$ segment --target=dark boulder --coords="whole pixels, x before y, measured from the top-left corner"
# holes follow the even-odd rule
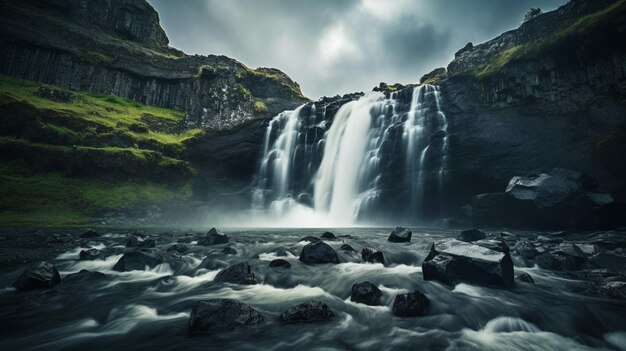
[[[341,250],[346,251],[352,251],[352,252],[356,251],[353,247],[347,244],[342,244],[340,248]]]
[[[420,291],[416,290],[416,291],[408,293],[403,294],[399,294],[395,297],[394,302],[392,308],[392,313],[397,316],[406,317],[425,316],[427,312],[430,302],[428,298]]]
[[[276,252],[276,256],[279,257],[287,257],[289,252],[289,255],[291,252],[284,248],[279,248]]]
[[[331,309],[324,303],[320,301],[310,301],[293,306],[281,314],[279,318],[281,322],[288,324],[295,323],[303,323],[330,320],[336,316]]]
[[[457,238],[458,240],[466,242],[471,242],[481,240],[486,238],[486,234],[482,231],[478,229],[474,228],[475,229],[470,229],[462,231]]]
[[[402,227],[396,227],[390,234],[387,241],[392,242],[398,243],[405,242],[410,242],[412,236],[412,232],[406,228]]]
[[[141,250],[128,252],[123,255],[114,266],[113,270],[121,272],[127,271],[138,270],[145,270],[146,267],[153,268],[160,264],[164,262],[163,257],[155,251],[147,249],[143,249]]]
[[[326,232],[322,234],[321,237],[323,239],[333,240],[336,239],[336,235],[331,232]]]
[[[276,268],[291,268],[291,264],[287,261],[283,259],[274,259],[276,260],[272,260],[269,264],[269,267]]]
[[[304,246],[300,255],[299,260],[304,263],[310,264],[339,263],[339,259],[334,249],[327,244],[322,241],[318,241],[316,242],[312,242]]]
[[[378,305],[381,297],[382,297],[382,292],[377,286],[370,282],[366,281],[357,283],[352,286],[351,297],[351,301],[368,305]]]
[[[539,251],[537,250],[533,244],[528,241],[523,240],[518,242],[517,243],[514,248],[514,250],[517,254],[519,256],[525,259],[531,259],[538,255],[539,255]]]
[[[301,239],[300,238],[300,242],[304,241],[313,243],[321,240],[322,239],[312,236],[308,236]]]
[[[599,291],[602,294],[608,297],[613,299],[626,300],[626,282],[620,281],[608,281],[600,286]]]
[[[223,253],[229,255],[236,255],[239,253],[233,247],[229,246],[228,246],[223,249]]]
[[[257,325],[263,321],[262,315],[251,307],[238,301],[230,299],[213,299],[211,300],[202,300],[195,303],[192,308],[188,323],[188,328],[191,333],[213,334],[213,333],[230,331],[236,328]]]
[[[212,245],[225,244],[229,242],[229,240],[226,234],[224,234],[220,231],[215,228],[212,228],[206,235],[198,240],[198,245]]]
[[[13,287],[21,291],[42,288],[48,288],[60,284],[61,280],[59,272],[53,264],[46,262],[39,262],[28,267],[13,283]]]
[[[510,254],[492,250],[488,248],[457,240],[452,239],[441,241],[433,245],[429,254],[422,265],[423,274],[425,280],[439,280],[445,283],[450,283],[457,279],[474,283],[509,287],[514,285],[514,273],[513,264]],[[437,259],[440,254],[444,256]]]
[[[584,261],[579,258],[561,253],[556,251],[554,252],[548,252],[538,255],[534,258],[535,262],[540,268],[549,270],[562,271],[573,271],[581,269]]]
[[[521,281],[522,282],[534,284],[534,279],[527,273],[523,273],[517,276],[517,280]]]
[[[188,251],[189,251],[189,246],[185,244],[181,243],[177,243],[172,245],[165,251],[169,252],[176,251],[180,253],[184,253]]]
[[[610,271],[618,273],[622,273],[626,272],[626,256],[623,256],[606,253],[600,253],[593,256],[589,260],[592,265],[596,267],[606,269]]]
[[[93,238],[101,236],[95,231],[93,230],[89,230],[84,233],[78,236],[81,238]]]
[[[380,263],[384,264],[384,256],[382,252],[373,250],[374,249],[367,248],[363,248],[361,252],[362,259],[367,262],[376,263]]]
[[[79,256],[79,260],[94,260],[103,259],[104,257],[103,253],[99,250],[94,248],[90,249],[80,251]]]
[[[63,284],[77,283],[88,282],[103,279],[107,277],[106,274],[96,271],[91,271],[83,269],[81,271],[67,275],[63,280]]]
[[[252,285],[257,284],[257,280],[255,275],[252,271],[249,263],[244,261],[237,264],[231,266],[218,273],[214,280],[216,282],[224,282],[236,284],[248,285]]]
[[[141,236],[132,235],[127,241],[126,246],[126,247],[131,248],[153,248],[157,245],[154,239],[141,237]]]
[[[509,254],[508,253],[510,252],[509,246],[502,240],[498,239],[484,239],[472,242],[475,246],[476,245],[490,249],[496,251]]]

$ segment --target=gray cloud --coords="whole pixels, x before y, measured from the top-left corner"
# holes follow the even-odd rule
[[[456,51],[468,42],[480,43],[519,25],[524,14],[530,7],[540,7],[545,10],[551,10],[566,0],[518,0],[514,1],[492,0],[346,0],[339,1],[323,0],[227,0],[186,0],[182,1],[160,0],[148,0],[160,14],[161,22],[173,46],[191,54],[223,54],[239,60],[251,67],[274,67],[283,70],[301,85],[304,94],[312,98],[349,92],[369,90],[381,81],[407,83],[416,82],[420,76],[434,68],[447,65]]]

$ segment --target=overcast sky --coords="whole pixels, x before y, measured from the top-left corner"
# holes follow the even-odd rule
[[[148,0],[159,13],[162,25],[170,39],[170,45],[189,54],[222,54],[236,59],[251,67],[273,67],[282,70],[299,83],[305,95],[314,99],[324,95],[329,96],[357,91],[369,91],[380,82],[416,83],[423,74],[437,67],[446,66],[456,51],[470,41],[476,44],[488,40],[504,31],[518,27],[528,8],[539,7],[545,11],[554,9],[567,0],[314,0]]]

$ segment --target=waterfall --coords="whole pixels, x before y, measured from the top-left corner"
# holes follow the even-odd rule
[[[344,226],[368,221],[387,212],[403,215],[410,222],[419,220],[424,213],[426,196],[433,195],[440,197],[444,187],[447,147],[447,120],[441,108],[440,92],[437,86],[421,85],[410,91],[389,93],[371,92],[356,100],[347,101],[334,113],[327,114],[328,100],[303,105],[292,111],[284,111],[268,122],[253,193],[253,209],[258,216],[279,221],[287,217],[294,219],[297,225],[303,225],[305,215],[311,224]]]

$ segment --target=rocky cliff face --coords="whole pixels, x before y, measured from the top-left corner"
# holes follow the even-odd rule
[[[626,128],[626,44],[620,39],[626,31],[626,7],[623,1],[587,1],[573,0],[557,10],[544,14],[525,23],[518,29],[505,33],[497,38],[476,46],[469,44],[457,53],[455,59],[447,67],[447,78],[440,80],[446,112],[449,120],[450,146],[448,180],[448,203],[460,206],[472,196],[481,193],[503,191],[512,176],[546,172],[556,167],[572,169],[585,173],[599,180],[601,191],[613,193],[623,200],[626,194],[623,160],[626,156],[624,134]]]
[[[84,1],[31,0],[21,2],[1,1],[2,17],[0,24],[0,74],[96,93],[112,94],[154,106],[165,107],[186,111],[187,115],[181,125],[182,130],[197,127],[214,130],[230,129],[254,118],[269,116],[298,105],[305,101],[297,84],[282,72],[271,69],[251,69],[232,59],[222,56],[189,56],[167,46],[168,40],[158,21],[158,15],[148,3],[142,0],[112,1],[108,0]]]

